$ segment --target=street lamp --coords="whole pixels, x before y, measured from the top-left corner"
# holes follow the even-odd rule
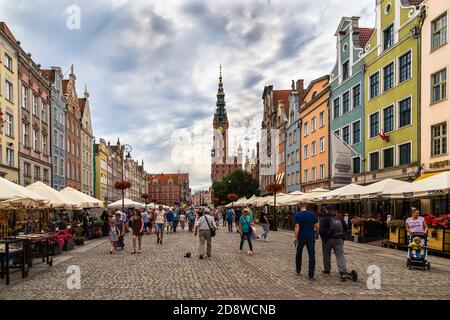
[[[113,156],[115,156],[119,155],[121,160],[122,172],[122,181],[124,181],[124,168],[125,170],[124,161],[124,154],[125,156],[125,160],[127,160],[131,159],[131,154],[132,148],[130,145],[126,144],[125,144],[121,146],[120,153],[118,153],[115,151],[113,152]],[[126,211],[125,210],[124,200],[125,194],[125,190],[126,189],[122,188],[122,212]]]

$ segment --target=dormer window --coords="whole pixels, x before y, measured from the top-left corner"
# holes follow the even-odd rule
[[[349,73],[349,61],[347,61],[342,65],[343,79],[344,81],[349,78],[350,74]]]
[[[393,24],[383,31],[383,50],[386,50],[392,47],[394,43],[394,26]]]

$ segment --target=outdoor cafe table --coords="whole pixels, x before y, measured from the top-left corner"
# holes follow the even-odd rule
[[[48,233],[39,233],[35,234],[31,234],[21,235],[16,236],[17,239],[21,239],[26,240],[26,244],[27,250],[26,260],[28,264],[28,267],[32,267],[32,262],[34,258],[42,258],[42,262],[46,262],[47,265],[52,266],[53,262],[52,254],[49,246],[48,241],[52,236]]]
[[[1,264],[0,275],[0,279],[6,278],[6,285],[9,285],[10,281],[10,269],[15,268],[20,268],[22,273],[22,278],[26,277],[28,273],[28,269],[26,266],[26,240],[22,239],[2,239],[0,242],[0,260]],[[14,256],[20,256],[20,267],[10,267],[10,259]],[[16,245],[21,243],[21,246]]]

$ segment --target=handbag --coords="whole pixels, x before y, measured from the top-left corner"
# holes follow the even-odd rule
[[[215,228],[211,228],[211,227],[208,220],[206,214],[204,217],[210,230],[211,236],[212,237],[214,237],[216,234],[216,230]]]

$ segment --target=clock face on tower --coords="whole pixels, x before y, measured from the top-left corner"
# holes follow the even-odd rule
[[[221,126],[218,128],[219,132],[223,134],[224,132],[224,128]]]

